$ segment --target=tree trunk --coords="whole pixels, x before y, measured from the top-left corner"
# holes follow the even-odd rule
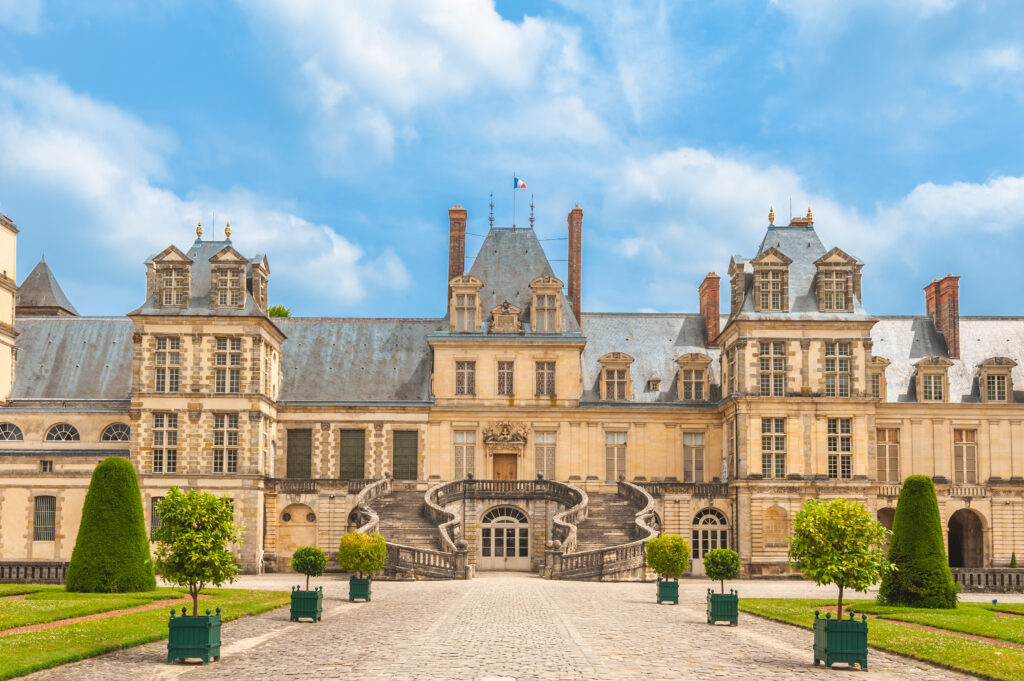
[[[196,617],[198,612],[198,597],[199,593],[198,590],[190,590],[190,594],[192,598],[193,604],[193,612],[191,616]]]
[[[844,585],[839,584],[839,594],[837,612],[837,619],[842,619],[843,609],[843,597]]]
[[[721,594],[725,595],[724,594],[724,580],[720,580],[721,590]]]
[[[310,590],[309,589],[309,575],[306,575],[306,591]]]

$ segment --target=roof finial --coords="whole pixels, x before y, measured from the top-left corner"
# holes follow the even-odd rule
[[[230,220],[226,221],[225,232],[225,238],[229,240],[231,235],[231,231]]]
[[[812,210],[810,206],[808,206],[808,208],[806,218],[809,222],[813,223],[813,215]]]
[[[493,228],[494,222],[494,212],[493,191],[490,194],[490,207],[489,224],[491,228]]]
[[[202,229],[201,220],[197,222],[196,232],[197,240],[200,240],[202,235]]]
[[[775,217],[773,206],[770,206],[769,216],[768,217],[770,225],[774,225],[774,221]]]
[[[530,216],[529,220],[531,228],[533,230],[535,220],[534,213],[534,201],[533,194],[531,193]]]

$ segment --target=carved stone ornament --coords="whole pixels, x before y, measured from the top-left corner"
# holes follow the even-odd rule
[[[512,447],[520,450],[524,448],[527,442],[527,427],[523,423],[500,422],[490,424],[483,430],[483,441],[489,449],[504,447]]]
[[[490,333],[523,333],[523,327],[520,317],[521,310],[509,302],[505,300],[502,304],[492,309],[492,321],[489,327]]]

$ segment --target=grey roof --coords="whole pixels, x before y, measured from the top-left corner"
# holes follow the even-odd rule
[[[372,319],[282,318],[274,321],[288,337],[282,346],[282,383],[279,399],[283,402],[319,401],[328,402],[389,402],[426,401],[430,400],[431,351],[426,337],[438,331],[445,323],[439,319]]]
[[[204,241],[197,239],[186,254],[193,262],[191,269],[191,293],[188,306],[179,308],[173,307],[157,307],[156,302],[156,294],[147,299],[143,305],[129,314],[149,314],[179,316],[191,315],[208,316],[266,316],[260,309],[247,286],[245,293],[245,301],[242,308],[211,308],[210,304],[212,283],[212,266],[210,259],[227,247],[233,248],[230,239],[219,241]],[[252,267],[258,265],[264,256],[260,254],[248,259],[246,269],[246,280],[251,281]],[[146,264],[153,262],[154,255],[147,259]]]
[[[533,229],[525,228],[491,228],[483,242],[468,274],[481,280],[483,284],[480,294],[483,318],[489,319],[490,310],[506,301],[510,302],[521,310],[521,318],[525,329],[529,323],[532,294],[529,283],[540,276],[552,277],[556,276]],[[572,312],[572,304],[563,291],[562,296],[562,320],[564,333],[580,333],[580,328]]]
[[[960,317],[960,331],[961,357],[952,361],[948,371],[949,383],[949,401],[955,403],[980,401],[978,378],[980,363],[994,357],[1009,357],[1018,363],[1011,373],[1016,402],[1024,402],[1024,317]],[[928,316],[881,317],[872,330],[873,354],[887,359],[891,362],[886,371],[887,389],[887,402],[916,402],[916,392],[912,385],[915,372],[914,364],[924,358],[933,356],[948,357],[945,341]]]
[[[16,299],[16,306],[32,308],[60,308],[74,316],[79,314],[67,298],[45,260],[41,259],[20,285]]]
[[[582,358],[584,401],[596,401],[600,399],[599,381],[600,365],[598,359],[609,352],[624,352],[635,358],[631,368],[633,403],[671,402],[677,400],[676,377],[678,366],[675,361],[680,356],[690,353],[706,354],[713,360],[709,368],[712,400],[718,401],[720,392],[720,350],[706,348],[704,319],[698,314],[584,313],[582,319],[587,342]],[[646,384],[649,379],[661,379],[660,392],[646,392]]]
[[[128,399],[131,388],[134,322],[124,317],[28,317],[17,319],[17,356],[14,381],[10,399]]]

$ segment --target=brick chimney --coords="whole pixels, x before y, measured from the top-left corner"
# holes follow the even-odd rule
[[[578,204],[568,213],[568,292],[573,311],[578,323],[582,326],[581,315],[581,246],[583,210]]]
[[[927,313],[932,319],[937,329],[943,336],[946,343],[949,357],[955,359],[960,357],[959,330],[959,277],[949,274],[942,278],[934,280],[925,287]]]
[[[705,323],[707,347],[711,348],[718,347],[717,338],[720,331],[720,296],[719,292],[720,278],[715,272],[709,272],[699,287],[699,308]]]
[[[467,210],[458,204],[449,210],[450,232],[449,255],[449,266],[448,281],[463,275],[465,266],[465,234],[467,218]],[[451,289],[448,285],[448,300],[451,296]]]

